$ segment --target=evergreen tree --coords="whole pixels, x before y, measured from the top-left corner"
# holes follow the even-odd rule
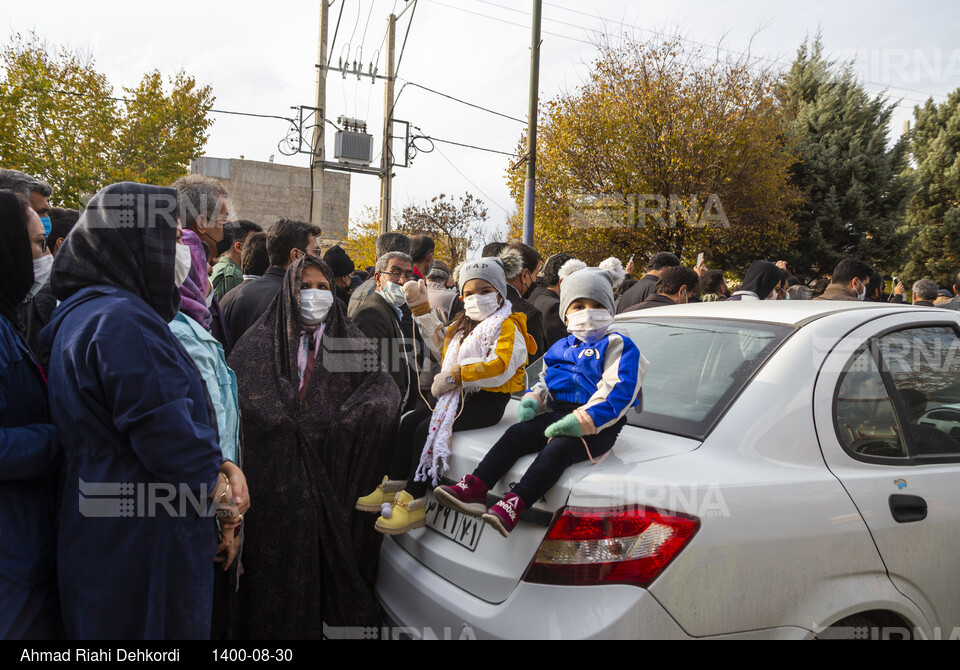
[[[800,235],[795,250],[787,256],[796,272],[818,275],[830,274],[837,263],[845,257],[856,257],[889,272],[900,265],[904,255],[904,235],[901,231],[912,182],[908,165],[907,143],[903,138],[890,147],[888,143],[891,117],[895,107],[884,95],[869,96],[854,75],[851,65],[841,65],[825,59],[819,36],[810,44],[804,41],[781,90],[786,122],[785,135],[789,148],[800,160],[791,167],[792,183],[803,192],[805,203],[793,214]]]
[[[904,272],[910,281],[928,277],[934,279],[939,285],[951,287],[960,268],[960,89],[952,93],[944,103],[938,105],[931,99],[914,110],[915,126],[911,134],[911,151],[917,167],[917,189],[910,203],[907,218],[907,229],[910,235],[910,256]]]

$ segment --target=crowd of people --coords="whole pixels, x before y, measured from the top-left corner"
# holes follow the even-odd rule
[[[575,462],[600,462],[612,449],[629,410],[642,404],[642,381],[651,362],[614,325],[614,314],[694,302],[793,300],[904,301],[905,285],[896,280],[888,297],[885,278],[856,258],[839,262],[830,279],[800,282],[782,262],[755,261],[737,287],[702,262],[690,269],[669,251],[653,255],[639,280],[614,257],[594,268],[567,253],[543,257],[525,243],[494,243],[453,269],[434,257],[435,243],[428,235],[381,234],[374,266],[360,270],[343,247],[321,250],[321,229],[307,222],[284,218],[268,226],[231,218],[229,196],[216,179],[189,174],[168,187],[121,183],[105,186],[80,212],[49,207],[52,188],[22,171],[0,170],[0,543],[0,639],[265,639],[321,637],[325,626],[379,626],[374,587],[381,540],[425,526],[425,497],[484,520],[507,539],[521,517]],[[521,396],[517,420],[471,473],[450,472],[454,433],[498,424],[512,396]],[[960,308],[960,272],[951,292],[924,278],[912,286],[913,304]],[[487,508],[487,493],[522,455],[538,456],[509,495]],[[542,357],[541,380],[529,389],[524,371]]]

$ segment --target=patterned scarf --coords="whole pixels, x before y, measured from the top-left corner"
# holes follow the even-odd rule
[[[454,423],[458,415],[461,403],[460,389],[454,389],[439,398],[432,415],[427,438],[415,476],[415,481],[426,481],[430,476],[435,487],[439,484],[439,477],[449,470],[449,458],[452,453],[450,448]],[[464,361],[475,359],[485,360],[495,346],[500,334],[503,322],[513,312],[511,302],[505,299],[500,308],[493,314],[485,319],[465,337],[462,332],[457,334],[451,339],[444,357],[440,375],[450,376],[450,370],[456,365],[462,365]],[[475,393],[479,388],[466,390]]]
[[[209,288],[209,280],[207,274],[207,258],[201,241],[195,232],[188,230],[182,230],[182,242],[190,249],[192,262],[190,271],[186,279],[179,289],[181,300],[180,310],[202,326],[206,331],[210,332],[212,325],[212,316],[206,304],[206,298]]]

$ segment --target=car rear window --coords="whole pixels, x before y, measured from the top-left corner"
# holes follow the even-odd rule
[[[628,424],[703,439],[755,373],[792,331],[788,326],[754,322],[711,319],[645,319],[641,321],[617,323],[617,329],[626,332],[651,364],[643,384],[643,410],[628,412]]]

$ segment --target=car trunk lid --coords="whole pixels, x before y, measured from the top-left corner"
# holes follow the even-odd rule
[[[525,514],[508,539],[478,519],[468,518],[437,504],[430,491],[428,495],[427,527],[392,538],[422,564],[454,584],[477,597],[492,603],[502,602],[513,592],[528,567],[557,514],[566,504],[571,492],[582,478],[610,478],[615,493],[617,478],[634,464],[688,452],[700,446],[698,441],[626,425],[608,458],[595,465],[587,461],[568,468],[555,486]],[[498,438],[515,420],[516,408],[512,402],[499,425],[490,428],[456,433],[448,477],[453,479],[472,472]],[[523,456],[490,492],[488,505],[502,498],[521,477],[536,456]],[[600,497],[592,496],[600,507],[605,503]]]

